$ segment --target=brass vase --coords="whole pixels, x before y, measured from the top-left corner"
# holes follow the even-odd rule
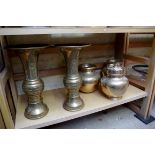
[[[80,75],[82,79],[82,84],[80,88],[80,91],[84,93],[91,93],[97,90],[98,86],[99,79],[100,77],[99,73],[96,72],[96,67],[97,69],[96,65],[92,64],[82,64],[79,66],[80,74]]]
[[[37,119],[44,117],[48,112],[49,110],[46,104],[43,103],[43,99],[42,94],[44,88],[44,84],[42,80],[39,78],[37,70],[38,52],[40,50],[49,46],[44,45],[20,45],[18,46],[10,47],[10,49],[19,51],[17,53],[19,56],[22,62],[25,73],[25,78],[23,82],[23,90],[27,96],[28,105],[27,106],[24,114],[26,118],[34,120]]]
[[[61,48],[61,52],[63,53],[66,63],[66,75],[64,79],[64,84],[67,90],[68,90],[68,94],[66,99],[63,105],[64,109],[66,109],[68,111],[77,111],[81,110],[84,106],[84,103],[80,96],[79,91],[79,89],[81,85],[81,78],[78,71],[78,67],[79,53],[82,48],[85,47],[90,46],[88,45],[57,45]]]

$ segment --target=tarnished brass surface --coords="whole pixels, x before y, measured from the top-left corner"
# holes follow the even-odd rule
[[[102,73],[103,76],[100,81],[100,86],[101,90],[105,96],[109,98],[110,99],[118,99],[122,98],[123,95],[126,91],[129,85],[128,79],[125,76],[125,70],[123,66],[122,66],[120,62],[117,62],[113,60],[111,60],[106,66],[103,70]]]
[[[96,89],[97,91],[97,88],[100,76],[99,75],[96,71],[95,73],[96,66],[92,64],[81,64],[79,67],[80,71],[80,75],[82,79],[82,84],[80,88],[80,91],[86,93],[90,93],[95,91]]]
[[[77,111],[81,110],[84,106],[84,103],[79,94],[79,89],[81,85],[81,78],[78,71],[78,64],[79,54],[80,50],[84,47],[86,47],[89,45],[81,45],[78,44],[74,45],[56,45],[61,48],[61,52],[63,53],[66,63],[66,69],[67,67],[66,74],[66,75],[64,79],[64,84],[67,90],[68,90],[68,94],[63,106],[64,108],[65,109],[69,111]]]
[[[10,48],[18,51],[18,54],[22,62],[25,73],[25,79],[23,82],[23,90],[27,96],[28,100],[28,104],[25,110],[25,112],[24,114],[26,118],[31,119],[38,119],[43,117],[48,113],[48,109],[47,105],[43,103],[42,93],[44,88],[44,84],[42,80],[38,77],[37,68],[38,55],[37,51],[41,49],[41,48],[45,48],[48,46],[26,45],[21,45],[19,46]]]

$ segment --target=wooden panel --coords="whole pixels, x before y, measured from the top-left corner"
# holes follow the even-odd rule
[[[99,48],[101,53],[101,49],[105,54],[105,50],[112,49],[114,49],[114,43],[107,43],[105,44],[96,44],[92,46],[88,47],[85,49],[84,50],[85,53],[89,52],[90,53],[94,53],[95,51],[99,51]],[[153,42],[150,41],[148,42],[130,42],[129,47],[130,48],[138,48],[147,47],[151,47],[151,43]],[[115,48],[119,48],[123,48],[123,51],[125,47],[121,45],[123,45],[123,42],[122,42],[124,38],[124,36],[122,36],[126,34],[122,34],[120,37],[118,34],[117,34],[115,46]],[[38,53],[43,54],[55,53],[60,52],[59,49],[55,48],[51,48],[53,47],[42,50]],[[8,53],[9,57],[17,57],[17,56],[16,52],[12,50],[13,51],[9,50],[11,51],[8,50]],[[120,40],[122,40],[121,43],[119,43],[117,42],[121,39],[119,38],[123,38]],[[119,50],[121,49],[117,49]]]
[[[60,68],[55,68],[51,69],[43,70],[38,71],[39,76],[41,77],[52,76],[57,75],[61,75],[65,74],[65,69],[67,68],[63,67],[58,67]],[[14,76],[14,80],[17,81],[25,79],[24,78],[24,73],[23,72],[21,73],[15,73]],[[93,63],[96,64],[97,68],[98,69],[102,69],[103,68],[103,64],[105,63]]]
[[[26,97],[24,96],[19,97],[18,105],[17,108],[16,123],[15,128],[38,128],[58,123],[62,122],[76,118],[83,116],[100,111],[114,107],[131,101],[141,98],[145,97],[148,94],[143,91],[135,87],[130,85],[127,91],[124,95],[122,99],[118,100],[110,100],[106,98],[100,93],[97,91],[94,92],[89,94],[81,93],[81,98],[84,100],[85,106],[81,111],[75,112],[69,112],[65,110],[64,110],[62,105],[65,99],[66,95],[66,91],[63,89],[59,89],[43,92],[44,102],[48,105],[49,109],[49,113],[44,118],[37,120],[30,120],[24,117],[24,112],[26,104]]]
[[[13,119],[11,115],[10,109],[6,96],[5,90],[5,86],[8,80],[10,75],[9,71],[5,68],[1,74],[0,75],[0,107],[4,120],[6,128],[14,128],[14,124]]]
[[[150,51],[152,51],[152,47],[144,47],[146,48],[141,47],[139,48],[129,48],[128,50],[128,54],[137,56],[150,57],[150,56],[152,52]]]
[[[5,86],[5,90],[7,101],[9,105],[10,110],[13,121],[15,121],[15,117],[16,113],[15,105],[14,104],[12,95],[9,81],[8,81]]]
[[[146,82],[147,81],[142,81],[138,79],[133,79],[135,78],[128,77],[130,84],[131,84],[143,90],[145,90]]]
[[[39,75],[42,77],[54,75],[64,74],[64,68],[65,66],[63,58],[58,49],[54,48],[50,48],[41,52],[41,53],[47,54],[51,52],[53,54],[55,53],[57,55],[53,55],[53,56],[53,59],[51,54],[49,57],[48,55],[44,58],[40,56],[39,62],[38,65],[39,71]],[[105,62],[106,60],[112,58],[107,56],[106,57],[106,53],[105,49],[113,48],[113,44],[108,44],[104,45],[96,45],[86,49],[87,50],[82,51],[80,57],[80,62],[83,63],[89,62],[89,61],[93,63]],[[23,71],[21,63],[19,59],[15,58],[13,62],[19,65],[16,65],[14,64],[14,80],[22,80],[23,78]],[[137,60],[137,57],[132,55],[128,55],[124,57],[127,58],[136,62],[139,61],[137,62],[144,63],[148,64],[149,59],[145,57],[141,57],[139,56]],[[57,62],[54,62],[56,59],[54,59],[54,57],[57,57],[59,56],[60,59],[59,60],[57,59]],[[14,56],[15,53],[9,51],[10,55]],[[48,60],[51,56],[51,62],[50,61],[48,63]],[[100,49],[104,48],[103,53]],[[102,59],[101,55],[105,55],[104,56]],[[98,52],[98,54],[100,56],[97,57],[96,58]],[[111,53],[109,53],[109,56],[113,54]],[[99,51],[97,52],[93,52],[95,51]],[[88,56],[88,52],[90,53]],[[50,63],[52,64],[50,66]],[[50,67],[52,65],[52,68]],[[18,74],[15,74],[16,73]]]
[[[126,41],[126,47],[124,51],[124,65],[126,66],[130,64],[136,63],[140,62],[138,63],[144,63],[148,64],[149,62],[149,58],[145,57],[139,56],[128,54],[130,52],[129,49],[130,47],[130,49],[133,48],[150,47],[152,46],[152,42],[150,40],[148,41],[130,41],[130,37],[134,34],[127,34]],[[129,77],[128,76],[129,80],[130,84],[131,84],[143,90],[144,90],[146,85],[146,81],[143,81]],[[130,104],[130,107],[135,107],[133,106],[135,105],[131,106],[133,104]],[[136,54],[136,52],[134,49],[134,54]]]
[[[130,41],[129,49],[130,48],[134,48],[147,47],[151,47],[152,45],[152,41],[141,41],[133,42],[135,41]]]
[[[145,33],[141,34],[143,33],[135,33],[137,34],[133,33],[135,34],[130,33],[130,42],[149,42],[150,40],[150,43],[153,39],[153,32],[152,34],[148,33],[147,34]],[[149,45],[152,46],[152,44]]]
[[[154,83],[152,94],[149,108],[148,115],[150,115],[152,111],[153,103],[154,105],[155,93],[155,80]]]
[[[4,68],[5,67],[3,55],[1,48],[1,44],[0,46],[0,73]]]
[[[134,102],[131,103],[127,104],[127,107],[134,111],[135,113],[139,113],[140,109],[137,105],[136,106]]]
[[[130,34],[128,33],[127,32],[126,37],[125,47],[124,50],[123,55],[126,55],[128,53],[129,47],[129,38]],[[127,62],[124,58],[124,66],[128,65],[127,64]]]
[[[144,118],[146,118],[150,115],[149,110],[150,105],[151,101],[152,94],[153,90],[153,86],[155,78],[155,35],[154,37],[152,47],[152,53],[150,57],[150,63],[149,65],[148,74],[146,82],[146,87],[145,91],[149,94],[148,95],[144,100],[143,104],[141,108],[140,113]]]
[[[97,51],[102,52],[104,53],[100,53],[101,55],[104,54],[104,55],[106,54],[106,50],[113,49],[114,49],[114,43],[107,43],[105,44],[93,44],[93,45],[86,48],[82,50],[82,53],[81,51],[80,55],[84,53],[93,53]],[[47,48],[39,51],[40,54],[44,54],[55,53],[60,53],[60,49],[52,47],[48,48]],[[15,57],[17,56],[16,51],[10,50],[8,50],[8,53],[9,57]]]
[[[38,65],[39,73],[41,77],[53,75],[63,74],[64,72],[64,66],[65,66],[63,57],[60,52],[59,49],[55,48],[47,48],[47,49],[40,51],[40,53]],[[110,43],[106,44],[99,44],[91,46],[83,50],[80,54],[80,63],[100,63],[105,61],[108,59],[113,58],[111,57],[113,54],[114,45],[113,43]],[[13,57],[11,60],[14,73],[14,79],[17,80],[22,80],[23,78],[23,69],[19,58],[17,57],[15,52],[13,51],[8,51],[9,57]],[[121,49],[124,50],[125,46]],[[124,37],[123,35],[125,34],[122,34],[123,38]],[[59,59],[56,59],[57,58]],[[16,73],[18,74],[15,74]]]
[[[123,33],[120,33],[116,35],[115,48],[115,58],[118,59],[123,59],[123,54],[125,50],[126,46],[126,40],[127,34]]]
[[[55,44],[73,44],[77,43],[82,44],[100,44],[113,43],[115,40],[115,34],[94,34],[88,33],[90,34],[85,34],[81,33],[77,34],[71,33],[73,34],[58,34],[40,35],[25,35],[7,36],[7,39],[8,45],[26,44],[50,44],[48,45]]]
[[[43,50],[40,54],[38,64],[39,75],[42,77],[47,76],[63,74],[65,65],[64,58],[59,49],[57,48],[49,48],[45,50]],[[101,63],[103,66],[103,64],[106,60],[111,58],[113,57],[114,49],[114,44],[112,43],[108,43],[110,44],[106,44],[100,45],[101,44],[95,45],[93,45],[87,48],[83,49],[80,53],[79,63],[93,63],[101,66]],[[12,68],[14,75],[14,80],[22,80],[23,78],[23,68],[20,59],[17,57],[15,52],[13,51],[8,51],[9,56],[12,57],[11,60],[12,64]]]
[[[51,69],[39,71],[38,73],[40,77],[52,76],[57,75],[61,75],[65,73],[65,67],[61,67],[59,68]],[[25,79],[24,78],[24,73],[15,73],[14,76],[14,80],[17,81]]]
[[[135,61],[133,62],[140,63],[149,64],[149,61],[150,59],[146,57],[138,56],[127,54],[123,56],[125,57],[124,58],[128,60]]]
[[[0,110],[0,129],[5,129],[5,126],[4,121]]]
[[[154,33],[155,31],[155,27],[108,27],[100,26],[86,27],[88,26],[82,27],[73,27],[73,26],[68,27],[70,26],[66,27],[56,27],[36,28],[29,27],[25,28],[0,28],[0,35],[16,35],[33,34],[57,34],[74,33]]]
[[[125,68],[129,69],[127,71],[127,76],[129,80],[130,84],[131,84],[143,90],[145,90],[146,84],[146,80],[144,76],[143,76],[139,73],[135,71],[131,68],[130,68],[133,64],[137,64],[139,62],[135,61],[136,62],[126,59],[125,58],[126,62],[126,66],[128,66]]]

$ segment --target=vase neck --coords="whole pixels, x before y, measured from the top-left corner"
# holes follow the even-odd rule
[[[21,53],[20,56],[24,69],[25,73],[25,76],[26,80],[33,80],[38,79],[37,64],[38,59],[38,55],[36,51],[32,50],[28,50],[26,51]]]
[[[67,75],[78,75],[78,71],[79,57],[79,49],[69,49],[71,50],[63,51],[63,52],[65,59],[67,67]]]

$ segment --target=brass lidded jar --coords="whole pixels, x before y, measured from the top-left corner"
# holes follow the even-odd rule
[[[122,97],[126,91],[129,85],[129,81],[128,80],[125,76],[125,69],[122,62],[119,60],[111,59],[113,60],[109,60],[104,68],[103,67],[102,73],[102,77],[100,81],[100,84],[101,90],[105,96],[109,98],[110,99],[118,99],[122,98]]]
[[[100,76],[99,75],[95,70],[96,70],[96,65],[92,64],[81,64],[79,67],[81,79],[82,79],[82,84],[80,88],[80,91],[86,93],[90,93],[95,91],[96,89],[97,91],[97,88]]]

